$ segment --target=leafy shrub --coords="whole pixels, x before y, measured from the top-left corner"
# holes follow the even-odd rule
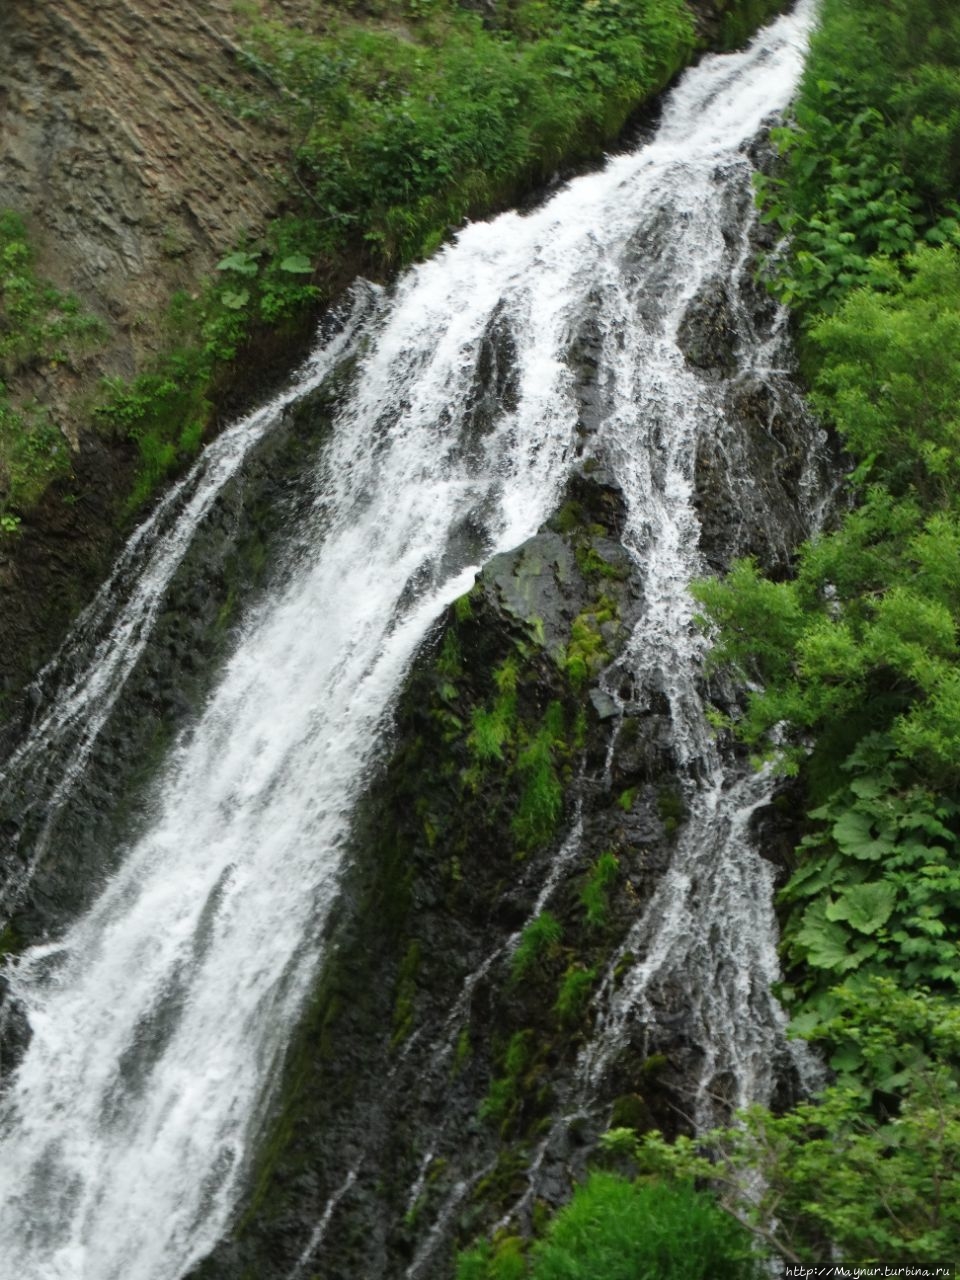
[[[960,960],[954,940],[960,927],[960,806],[910,780],[905,764],[894,757],[890,742],[876,736],[865,741],[847,764],[850,782],[810,815],[819,825],[800,845],[801,862],[783,892],[783,900],[794,906],[785,939],[789,956],[800,965],[790,993],[794,1001],[801,993],[818,1008],[824,993],[843,975],[886,974],[909,987],[926,982],[953,993],[960,989]]]
[[[960,21],[952,0],[890,0],[881,6],[870,0],[823,0],[820,28],[814,37],[792,123],[774,135],[786,157],[785,172],[758,182],[766,218],[778,222],[792,241],[786,268],[777,273],[777,289],[785,303],[798,305],[807,317],[842,300],[857,286],[883,280],[882,258],[894,259],[913,250],[917,242],[960,244],[960,210],[955,201],[960,185]]]
[[[632,1130],[610,1133],[606,1145],[633,1152],[644,1169],[685,1180],[695,1176],[710,1181],[721,1205],[781,1257],[799,1263],[823,1263],[829,1241],[847,1266],[878,1265],[895,1258],[902,1266],[937,1267],[952,1262],[960,1232],[960,1008],[921,992],[905,994],[888,980],[858,990],[839,988],[834,991],[835,1016],[819,1025],[817,1035],[835,1046],[833,1061],[842,1078],[819,1097],[777,1117],[761,1106],[741,1114],[737,1126],[668,1145],[655,1133],[638,1140]]]
[[[459,1257],[456,1280],[601,1280],[751,1280],[759,1275],[746,1233],[690,1186],[632,1181],[606,1173],[595,1172],[576,1190],[572,1201],[550,1222],[544,1239],[535,1244],[525,1260],[514,1243],[481,1244]]]
[[[955,992],[959,972],[954,939],[960,918],[956,873],[960,763],[960,680],[957,670],[960,611],[960,508],[957,465],[960,442],[960,266],[954,198],[960,173],[960,14],[941,0],[892,0],[880,7],[866,0],[824,0],[822,30],[815,40],[792,127],[780,136],[787,158],[781,174],[760,195],[793,237],[792,276],[780,280],[781,294],[800,310],[806,326],[805,354],[820,415],[838,430],[854,462],[849,485],[857,505],[832,529],[801,549],[792,582],[768,582],[750,561],[737,564],[724,582],[701,583],[695,590],[718,633],[715,661],[731,664],[754,684],[735,732],[755,746],[791,730],[794,745],[781,756],[787,769],[801,772],[813,803],[797,869],[785,890],[785,945],[793,967],[784,995],[793,1003],[798,1025],[810,1029],[831,1016],[833,983],[889,977],[905,987]]]
[[[515,190],[518,183],[543,179],[564,155],[591,150],[616,132],[633,106],[665,83],[693,48],[691,15],[682,0],[643,0],[628,6],[605,0],[586,6],[561,0],[521,0],[486,21],[450,2],[419,5],[400,14],[411,38],[398,41],[394,28],[342,20],[322,36],[267,23],[253,25],[246,45],[251,65],[284,89],[269,111],[297,138],[291,182],[317,214],[318,247],[328,252],[347,242],[364,242],[379,261],[407,262],[448,225]]]

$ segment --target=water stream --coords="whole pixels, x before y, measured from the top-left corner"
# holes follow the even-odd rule
[[[367,309],[312,361],[306,380],[316,386],[348,348],[361,352],[352,387],[309,481],[315,499],[306,527],[297,530],[282,588],[253,611],[209,701],[173,745],[152,795],[150,814],[95,904],[59,938],[30,949],[7,966],[10,992],[30,1023],[30,1044],[0,1099],[0,1259],[18,1280],[177,1280],[215,1245],[236,1206],[285,1046],[321,957],[323,927],[335,899],[351,817],[406,670],[442,607],[471,585],[479,562],[530,537],[553,509],[583,442],[571,355],[588,320],[600,337],[594,439],[627,497],[626,543],[644,574],[645,612],[624,659],[636,697],[667,700],[689,816],[674,864],[624,948],[638,958],[625,984],[601,988],[598,1035],[582,1059],[582,1089],[599,1079],[627,1021],[655,1016],[659,986],[684,976],[704,1046],[700,1112],[719,1083],[738,1101],[764,1096],[782,1019],[768,988],[777,968],[768,879],[746,833],[749,814],[770,792],[767,780],[731,772],[716,750],[704,717],[699,676],[703,650],[686,584],[703,570],[693,486],[697,441],[706,433],[724,437],[724,391],[690,369],[677,343],[681,320],[702,285],[727,280],[733,308],[748,249],[749,143],[768,116],[787,105],[801,66],[812,5],[805,0],[740,55],[706,58],[672,93],[654,139],[566,187],[535,212],[474,225]],[[75,735],[66,772],[50,781],[52,806],[79,772],[150,627],[167,573],[209,494],[215,469],[241,465],[245,442],[278,410],[275,405],[214,444],[177,520],[136,534],[130,556],[149,543],[151,553],[77,674],[7,768],[39,760],[55,732]],[[751,338],[745,311],[738,320],[738,374],[777,383],[780,340]],[[492,337],[512,369],[491,413],[476,410]],[[430,1237],[409,1270],[419,1275],[432,1247]],[[620,699],[621,671],[609,673],[609,696]]]

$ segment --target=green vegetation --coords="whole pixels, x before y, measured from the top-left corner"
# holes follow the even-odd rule
[[[548,911],[543,911],[523,929],[519,942],[511,960],[511,975],[514,980],[520,979],[537,966],[546,958],[556,954],[562,935],[562,927],[554,915]]]
[[[592,927],[601,928],[607,924],[609,909],[609,891],[619,875],[619,861],[612,852],[608,851],[602,854],[592,868],[581,890],[580,901],[583,906],[587,923]]]
[[[511,656],[493,673],[498,692],[497,696],[490,708],[476,707],[471,716],[472,729],[467,742],[479,764],[503,760],[503,747],[513,739],[516,730],[517,708],[517,684],[518,668],[515,660]]]
[[[790,267],[775,278],[783,299],[808,314],[844,299],[855,286],[884,281],[884,259],[896,259],[922,239],[931,244],[959,243],[957,194],[960,190],[960,16],[950,0],[849,0],[824,0],[820,29],[814,38],[792,123],[774,135],[787,159],[780,175],[760,182],[766,214],[793,237]]]
[[[34,503],[52,479],[70,473],[69,451],[65,439],[45,407],[28,394],[12,395],[7,384],[15,381],[27,387],[36,373],[63,365],[73,368],[84,351],[102,333],[99,321],[83,313],[76,299],[59,291],[36,274],[33,251],[22,219],[10,210],[0,211],[0,534],[12,534],[19,528],[21,513]]]
[[[639,0],[629,6],[606,0],[584,5],[574,0],[526,0],[492,7],[483,17],[447,0],[379,4],[382,25],[342,14],[316,35],[268,22],[253,24],[246,42],[250,66],[274,92],[233,106],[272,119],[294,139],[288,183],[310,220],[309,251],[331,256],[362,243],[374,261],[397,266],[436,247],[452,223],[513,198],[524,186],[542,181],[562,161],[594,152],[619,131],[633,107],[663,86],[692,52],[695,40],[691,15],[683,0]]]
[[[706,1178],[716,1187],[720,1203],[781,1258],[800,1263],[823,1263],[830,1241],[847,1267],[877,1265],[896,1257],[898,1266],[946,1267],[955,1262],[960,1223],[960,1011],[955,1004],[922,993],[904,994],[890,981],[875,984],[862,994],[844,988],[836,993],[838,1014],[818,1035],[841,1048],[832,1059],[841,1078],[818,1098],[777,1117],[759,1106],[745,1113],[737,1126],[667,1145],[656,1132],[638,1140],[631,1129],[607,1134],[607,1147],[633,1153],[643,1170],[681,1179]]]
[[[463,778],[474,791],[479,787],[487,771],[500,764],[517,779],[519,793],[510,824],[519,858],[544,844],[554,833],[563,811],[564,793],[560,770],[562,760],[569,754],[564,708],[560,701],[551,701],[539,727],[520,714],[518,707],[519,668],[516,655],[511,654],[493,673],[496,696],[488,705],[474,706],[470,714],[471,729],[466,740],[473,763]]]
[[[779,174],[760,185],[760,201],[793,239],[789,257],[771,267],[774,289],[797,310],[804,365],[819,413],[838,433],[852,460],[849,512],[800,551],[791,581],[770,582],[751,561],[736,565],[725,581],[701,583],[696,592],[719,636],[714,656],[752,682],[745,713],[731,726],[740,737],[802,779],[810,805],[796,868],[782,895],[789,980],[782,990],[798,1032],[817,1042],[839,1078],[816,1099],[779,1116],[755,1108],[738,1128],[711,1134],[712,1163],[683,1140],[672,1147],[648,1136],[635,1152],[647,1168],[712,1179],[722,1202],[784,1258],[817,1263],[833,1244],[848,1265],[896,1259],[908,1265],[952,1263],[960,1230],[960,1108],[957,928],[960,923],[960,679],[957,666],[960,617],[960,419],[960,229],[960,13],[944,0],[826,0],[793,120],[778,136],[784,158]],[[746,1186],[764,1188],[758,1200],[744,1196]]]
[[[580,571],[586,579],[606,579],[623,580],[628,573],[625,568],[612,564],[601,555],[593,545],[578,543],[575,547],[575,558]]]
[[[563,706],[555,700],[549,705],[542,725],[517,757],[517,770],[522,786],[519,802],[511,825],[521,853],[542,845],[554,834],[563,811],[564,791],[557,767],[557,756],[566,750]]]
[[[697,592],[720,633],[714,657],[761,681],[735,730],[758,747],[776,724],[794,728],[796,746],[786,754],[786,768],[803,772],[813,804],[799,868],[783,895],[792,908],[785,937],[798,971],[791,994],[808,1013],[843,976],[896,975],[904,985],[956,991],[958,962],[950,937],[959,922],[955,844],[959,833],[956,787],[960,754],[957,628],[960,623],[960,520],[956,460],[960,453],[960,252],[948,245],[914,245],[919,230],[936,241],[947,235],[939,225],[960,167],[960,19],[942,3],[827,3],[803,86],[780,188],[794,234],[794,268],[801,264],[827,207],[865,267],[834,275],[800,300],[817,407],[840,433],[856,464],[849,481],[858,505],[837,527],[801,550],[793,581],[770,583],[749,561],[737,565],[724,583],[702,583]],[[864,140],[863,113],[886,111],[878,137],[892,194],[879,193],[870,217],[899,218],[894,206],[905,190],[917,221],[901,245],[884,242],[865,224],[863,192],[843,203],[833,183],[846,184],[851,166],[879,157]],[[790,267],[781,283],[794,294]],[[829,309],[813,311],[814,296]]]
[[[520,1105],[524,1084],[523,1078],[530,1065],[533,1054],[532,1033],[527,1029],[512,1034],[503,1057],[503,1074],[491,1081],[488,1093],[480,1105],[479,1114],[481,1119],[490,1120],[503,1127],[509,1120]]]
[[[560,1023],[568,1026],[579,1023],[584,1013],[597,977],[596,967],[587,968],[578,963],[570,966],[564,974],[554,1006],[554,1011]]]
[[[574,619],[571,631],[571,639],[562,663],[563,670],[573,685],[579,688],[600,671],[609,659],[609,652],[601,629],[605,623],[615,622],[619,616],[616,602],[608,596],[602,594],[597,602],[586,609]]]
[[[520,1240],[508,1236],[492,1244],[484,1242],[460,1255],[455,1280],[653,1280],[753,1280],[759,1273],[751,1256],[749,1235],[691,1186],[629,1180],[607,1173],[595,1172],[576,1191],[571,1203],[550,1222],[544,1239],[535,1243],[525,1256]]]
[[[313,281],[314,267],[302,250],[307,231],[302,223],[288,222],[272,224],[262,248],[237,250],[218,262],[218,275],[206,283],[197,296],[175,295],[168,321],[169,351],[150,368],[133,379],[107,378],[94,412],[100,431],[131,440],[137,445],[141,466],[126,508],[132,512],[151,496],[158,484],[197,452],[213,415],[215,394],[228,382],[239,354],[256,333],[272,328],[287,332],[323,294]]]

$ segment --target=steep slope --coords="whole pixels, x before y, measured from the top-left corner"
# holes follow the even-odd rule
[[[15,706],[17,693],[55,648],[66,624],[101,581],[135,507],[185,465],[200,443],[292,363],[307,340],[318,306],[329,301],[363,263],[374,269],[365,237],[314,259],[313,284],[296,292],[300,277],[280,279],[284,321],[252,323],[231,309],[244,291],[211,285],[215,264],[236,245],[261,246],[279,216],[295,213],[309,242],[326,221],[290,165],[304,137],[296,110],[307,103],[262,57],[250,57],[252,29],[265,21],[288,42],[284,56],[343,24],[400,45],[419,39],[456,41],[456,27],[416,34],[435,9],[386,0],[374,5],[330,6],[311,0],[266,0],[243,7],[218,0],[100,0],[95,4],[32,5],[16,0],[0,13],[0,102],[5,124],[0,149],[0,205],[24,217],[36,278],[72,296],[100,326],[96,338],[65,353],[39,343],[13,363],[0,361],[4,386],[0,409],[0,709]],[[546,171],[526,161],[456,213],[478,215],[541,182],[566,153],[595,154],[610,135],[595,125],[561,143]],[[697,46],[739,39],[783,0],[695,0]],[[618,121],[695,52],[692,30],[655,78],[619,86]],[[24,446],[36,476],[27,505],[11,494],[10,452]],[[490,33],[517,22],[516,6],[491,3],[479,7]],[[13,307],[7,317],[0,287],[0,330],[21,324]],[[45,425],[42,437],[30,441],[33,419]]]

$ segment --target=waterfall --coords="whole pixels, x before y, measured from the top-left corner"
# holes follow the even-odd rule
[[[0,1099],[0,1257],[19,1280],[176,1280],[207,1254],[224,1232],[239,1197],[285,1046],[322,956],[324,928],[335,902],[354,802],[362,791],[404,675],[441,608],[471,586],[479,562],[530,537],[553,509],[582,448],[582,411],[569,358],[588,319],[597,327],[601,349],[590,447],[603,454],[627,498],[626,544],[644,574],[646,610],[625,658],[637,699],[661,694],[669,705],[690,816],[673,865],[627,946],[638,958],[624,985],[602,987],[600,1028],[581,1065],[584,1088],[599,1075],[627,1020],[654,1016],[659,984],[696,963],[696,1015],[708,1048],[703,1097],[726,1076],[738,1101],[770,1087],[762,1063],[782,1022],[768,989],[776,967],[768,882],[746,835],[748,813],[770,792],[767,780],[729,772],[709,736],[699,689],[703,647],[686,586],[702,570],[692,476],[698,440],[724,436],[723,391],[691,371],[677,343],[682,319],[699,289],[721,276],[734,292],[747,252],[743,216],[730,242],[730,210],[749,201],[749,140],[789,101],[799,73],[813,6],[804,0],[741,54],[706,58],[673,91],[653,140],[564,188],[535,212],[468,226],[451,246],[411,272],[357,321],[353,380],[308,482],[314,499],[304,527],[296,529],[282,583],[250,612],[215,689],[171,748],[149,799],[149,813],[91,908],[62,934],[7,962],[8,992],[29,1022],[30,1040]],[[78,774],[152,622],[167,569],[145,569],[89,654],[89,664],[40,721],[11,767],[37,758],[62,725],[76,736],[64,780],[50,779],[52,804]],[[170,567],[189,533],[189,520],[136,534],[131,548],[151,546],[150,564]],[[490,413],[477,408],[492,336],[509,358],[511,377]],[[772,379],[776,350],[745,337],[737,356],[741,369]],[[341,356],[315,361],[312,386]],[[234,436],[239,467],[250,424]]]
[[[10,858],[8,866],[0,866],[0,925],[27,888],[36,866],[55,836],[56,822],[143,650],[170,583],[193,538],[226,484],[236,475],[253,449],[275,426],[287,408],[322,385],[339,363],[350,356],[376,301],[377,290],[367,284],[356,286],[348,297],[344,313],[332,316],[330,337],[325,337],[279,395],[221,433],[182,480],[175,484],[130,539],[105,583],[76,621],[65,644],[36,677],[32,689],[41,704],[46,703],[27,736],[0,768],[0,800],[9,801],[28,784],[42,815],[40,827],[25,858]],[[29,807],[20,806],[21,822]]]

